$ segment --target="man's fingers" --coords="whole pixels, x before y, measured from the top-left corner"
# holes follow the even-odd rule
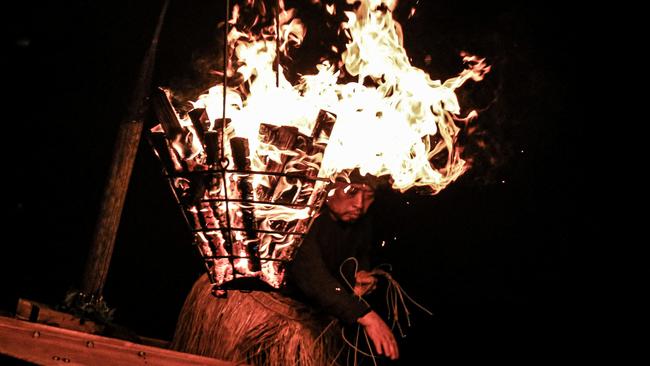
[[[387,347],[386,347],[388,351],[386,354],[389,358],[394,359],[396,358],[396,349],[394,343],[389,340],[387,343]]]
[[[385,339],[384,338],[383,346],[386,356],[393,360],[397,359],[399,357],[399,353],[396,341],[393,337],[389,337]]]
[[[381,355],[383,354],[382,349],[382,345],[380,341],[377,341],[373,338],[375,337],[371,337],[372,340],[376,351],[379,355]]]
[[[374,283],[376,281],[371,277],[357,277],[356,280],[357,283],[368,284]]]
[[[391,359],[394,359],[392,360],[399,358],[399,352],[397,344],[393,342],[392,344],[391,342],[391,349],[392,347],[391,355]]]
[[[384,336],[380,335],[378,341],[376,342],[373,341],[376,350],[379,355],[385,355],[386,357],[393,358],[393,350],[392,350],[390,341]]]
[[[372,341],[378,355],[384,355],[394,360],[399,357],[399,353],[396,341],[390,329],[382,319],[373,311],[365,315],[358,320],[361,325],[363,325],[367,335]]]

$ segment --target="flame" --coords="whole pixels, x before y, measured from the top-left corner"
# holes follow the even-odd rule
[[[368,0],[354,12],[346,12],[349,21],[342,26],[349,32],[350,41],[341,56],[343,68],[347,74],[355,76],[358,81],[343,84],[339,83],[341,71],[327,62],[317,65],[317,74],[305,75],[297,85],[290,85],[280,68],[278,86],[274,66],[277,45],[271,27],[264,28],[267,33],[256,35],[232,29],[229,40],[235,52],[234,58],[240,65],[235,72],[243,77],[246,93],[229,88],[226,114],[233,119],[234,135],[246,137],[254,143],[261,122],[277,125],[296,126],[302,133],[309,134],[319,110],[327,110],[336,115],[336,122],[318,176],[331,178],[343,170],[356,168],[376,176],[389,175],[393,178],[393,188],[404,191],[414,186],[429,186],[435,194],[458,178],[468,167],[455,144],[459,129],[454,123],[454,118],[460,114],[460,107],[454,91],[469,79],[480,81],[490,69],[482,59],[463,53],[463,60],[472,66],[459,75],[444,82],[433,80],[422,70],[412,66],[402,45],[400,25],[392,18],[391,10],[397,4],[393,1]],[[282,45],[280,51],[285,52],[289,41],[299,46],[305,34],[304,24],[292,17],[295,12],[282,11],[280,16]],[[195,103],[195,107],[206,107],[211,120],[222,116],[223,88],[217,85]],[[446,165],[439,167],[433,166],[429,161],[440,154],[446,154]],[[274,153],[263,151],[264,147],[256,144],[258,151],[267,156]],[[324,5],[329,13],[334,13],[333,5]],[[263,168],[263,163],[257,159],[256,168]],[[373,86],[366,86],[370,80]]]
[[[224,85],[216,85],[191,103],[195,109],[206,109],[208,131],[220,130],[216,123],[225,115],[229,121],[223,128],[223,155],[231,162],[235,162],[237,172],[225,172],[221,179],[227,183],[211,185],[204,194],[203,200],[238,199],[242,201],[228,205],[202,202],[200,211],[191,211],[192,216],[207,209],[213,219],[196,218],[213,231],[200,235],[199,248],[204,255],[215,257],[216,251],[236,257],[233,262],[234,275],[258,276],[277,288],[281,282],[277,262],[262,260],[257,269],[250,254],[252,248],[264,258],[290,258],[296,238],[290,231],[305,231],[317,205],[324,197],[324,181],[292,179],[286,174],[299,173],[323,179],[332,179],[342,172],[358,168],[363,175],[390,176],[393,188],[403,192],[415,186],[426,186],[435,195],[469,169],[456,142],[460,130],[455,121],[469,121],[476,113],[472,111],[462,118],[459,103],[454,91],[469,80],[480,81],[490,69],[485,60],[466,53],[461,54],[467,68],[458,75],[443,82],[431,79],[427,73],[411,64],[403,46],[401,26],[391,17],[397,1],[365,0],[353,11],[345,11],[347,20],[340,28],[350,37],[338,63],[332,64],[326,60],[316,66],[316,73],[303,76],[295,85],[288,81],[279,62],[281,54],[288,58],[288,49],[301,46],[307,31],[293,9],[285,9],[282,1],[278,9],[265,9],[262,2],[252,24],[240,25],[243,11],[238,5],[233,7],[227,46],[231,54],[225,74],[231,80],[224,96]],[[192,169],[207,170],[206,151],[191,118],[181,119],[181,125],[190,132],[172,142],[173,149]],[[229,217],[237,231],[233,231],[232,243],[216,234]],[[233,273],[219,268],[212,275],[221,283],[232,277]],[[334,6],[311,1],[322,6],[325,13],[333,15],[338,11]],[[263,172],[270,168],[285,175],[250,174],[246,171]],[[218,243],[217,250],[208,247],[209,242]],[[322,123],[326,123],[329,129],[321,133]],[[267,204],[280,201],[286,205]],[[251,235],[256,230],[262,234]]]

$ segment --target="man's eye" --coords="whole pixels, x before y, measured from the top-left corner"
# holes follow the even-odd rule
[[[354,196],[359,190],[358,188],[350,187],[345,193],[349,196]]]

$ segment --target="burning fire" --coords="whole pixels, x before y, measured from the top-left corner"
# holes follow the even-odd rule
[[[317,73],[303,76],[298,83],[290,83],[278,63],[278,55],[302,43],[306,30],[293,9],[285,9],[281,1],[275,24],[264,27],[256,35],[249,31],[253,26],[240,24],[241,7],[235,6],[228,24],[228,87],[217,85],[193,102],[194,109],[184,119],[163,102],[157,109],[161,124],[152,130],[157,152],[166,165],[176,193],[196,234],[196,241],[215,284],[220,285],[238,277],[258,277],[275,288],[282,284],[282,262],[289,259],[324,199],[326,181],[357,167],[363,175],[390,176],[393,189],[405,191],[414,186],[428,186],[435,195],[468,170],[456,142],[460,129],[456,124],[461,112],[455,90],[470,78],[478,82],[491,68],[473,55],[462,55],[469,67],[459,75],[446,81],[433,80],[422,70],[412,66],[402,44],[401,26],[391,17],[396,1],[366,0],[354,11],[345,11],[348,20],[339,28],[350,38],[336,65],[326,61],[316,66]],[[338,12],[333,5],[325,5],[329,14]],[[356,78],[353,82],[342,82],[342,75]],[[471,119],[476,113],[470,112],[465,119]],[[434,159],[445,164],[432,164]],[[268,13],[262,5],[260,13]]]

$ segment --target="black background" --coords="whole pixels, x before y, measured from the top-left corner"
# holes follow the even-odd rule
[[[583,312],[577,305],[581,297],[580,262],[574,259],[577,236],[590,226],[580,196],[584,183],[581,144],[586,138],[580,112],[584,108],[576,91],[579,84],[579,28],[573,25],[576,14],[555,3],[513,4],[501,1],[473,4],[456,2],[402,1],[395,12],[404,29],[405,47],[414,65],[423,68],[435,79],[447,79],[462,70],[460,50],[486,57],[493,69],[482,83],[469,82],[457,91],[463,110],[482,109],[476,134],[467,138],[475,167],[437,196],[388,193],[379,197],[374,209],[380,216],[376,242],[385,241],[379,257],[393,265],[393,274],[410,296],[435,313],[430,317],[411,305],[412,325],[402,342],[402,364],[409,365],[422,358],[432,363],[444,358],[504,361],[551,360],[571,349],[580,331]],[[101,199],[118,124],[125,116],[142,57],[151,39],[162,1],[70,1],[42,4],[24,2],[5,14],[5,88],[4,157],[6,175],[3,182],[8,211],[3,248],[2,311],[12,313],[18,297],[59,305],[68,289],[78,288]],[[144,139],[137,155],[105,291],[108,305],[117,309],[116,322],[143,336],[170,339],[183,298],[202,268],[174,199],[162,176],[158,162]],[[161,36],[153,85],[170,86],[189,96],[210,84],[209,67],[218,68],[218,23],[224,20],[222,1],[172,1]],[[318,49],[308,45],[319,33],[319,17],[305,12],[308,35],[303,48],[294,54],[296,67],[307,70]],[[414,18],[405,16],[413,5],[417,8]]]

